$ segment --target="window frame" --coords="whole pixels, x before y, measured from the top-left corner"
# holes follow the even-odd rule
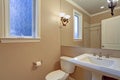
[[[4,10],[4,14],[3,12],[4,16],[4,22],[2,24],[4,25],[2,31],[4,35],[1,36],[1,42],[4,43],[8,43],[13,42],[11,43],[18,42],[39,42],[40,40],[40,35],[41,29],[40,31],[41,24],[40,26],[41,22],[41,0],[35,0],[35,4],[34,2],[35,6],[35,10],[33,11],[36,11],[34,15],[35,15],[35,22],[34,20],[35,24],[34,23],[35,27],[35,33],[33,38],[33,33],[32,31],[32,36],[30,37],[24,36],[16,37],[18,36],[14,37],[9,36],[10,26],[10,18],[9,13],[10,15],[9,10],[10,12],[9,7],[9,0],[4,0],[2,1],[3,7],[2,9]],[[32,30],[33,32],[33,29]]]
[[[78,11],[74,9],[73,10],[73,40],[76,41],[82,41],[83,39],[83,17],[82,13],[81,13]],[[74,29],[75,27],[75,21],[74,16],[77,16],[79,20],[78,23],[79,21],[79,28],[78,33],[79,37],[76,39],[74,35],[75,31]]]

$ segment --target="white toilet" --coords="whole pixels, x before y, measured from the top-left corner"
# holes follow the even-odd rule
[[[61,59],[60,63],[61,61],[61,70],[57,70],[50,73],[46,76],[46,80],[66,80],[68,78],[69,74],[74,72],[75,66],[75,65],[67,61],[69,61],[73,58],[67,57],[64,56],[64,57],[59,58]]]

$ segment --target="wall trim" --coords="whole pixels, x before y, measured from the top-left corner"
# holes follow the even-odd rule
[[[96,24],[91,24],[90,27],[98,26],[102,24],[100,23],[94,23]]]
[[[91,14],[87,12],[87,11],[77,4],[71,0],[65,0],[68,2],[79,9],[83,12],[89,16],[91,16]]]
[[[84,29],[95,28],[93,27],[98,27],[102,24],[100,23],[94,23],[96,24],[92,24],[88,27],[84,27]]]

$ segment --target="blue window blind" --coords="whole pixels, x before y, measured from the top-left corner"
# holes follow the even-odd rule
[[[34,20],[35,22],[34,16],[34,12],[33,14],[34,10],[34,1],[36,0],[10,0],[9,4],[10,8],[10,36],[19,37],[24,36],[33,37],[34,35],[34,31],[35,33],[34,29],[35,25],[34,27]]]
[[[74,11],[74,39],[77,40],[82,40],[82,13],[81,15],[78,11]]]
[[[79,39],[79,18],[76,14],[74,17],[74,39]]]

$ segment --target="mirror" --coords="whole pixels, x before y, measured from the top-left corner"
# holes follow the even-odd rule
[[[107,6],[108,6],[108,3],[103,0],[103,3],[107,3],[103,5],[106,5],[104,9],[100,9],[101,3],[96,3],[96,5],[100,6],[96,8],[93,8],[92,3],[91,5],[91,7],[86,4],[90,2],[88,2],[86,1],[91,1],[91,4],[92,2],[93,3],[92,1],[98,1],[100,0],[81,0],[82,1],[84,2],[80,2],[80,0],[67,0],[61,0],[61,5],[60,9],[61,7],[61,12],[63,12],[72,16],[71,17],[69,20],[69,24],[68,22],[67,26],[62,26],[61,24],[61,30],[60,28],[61,34],[61,45],[64,46],[77,46],[89,48],[100,48],[105,46],[101,45],[102,43],[101,35],[101,31],[102,23],[101,25],[102,20],[109,18],[111,18],[112,17],[110,13],[110,11]],[[75,29],[74,25],[75,27],[75,19],[74,10],[75,10],[81,14],[82,16],[82,39],[75,39],[74,37]],[[114,9],[114,16],[116,16],[120,15],[119,11],[118,10],[117,8],[115,11]],[[82,7],[85,7],[83,8],[79,7],[78,3],[79,5],[80,3]],[[120,2],[119,0],[118,5],[119,7]],[[112,49],[111,47],[110,49]]]

